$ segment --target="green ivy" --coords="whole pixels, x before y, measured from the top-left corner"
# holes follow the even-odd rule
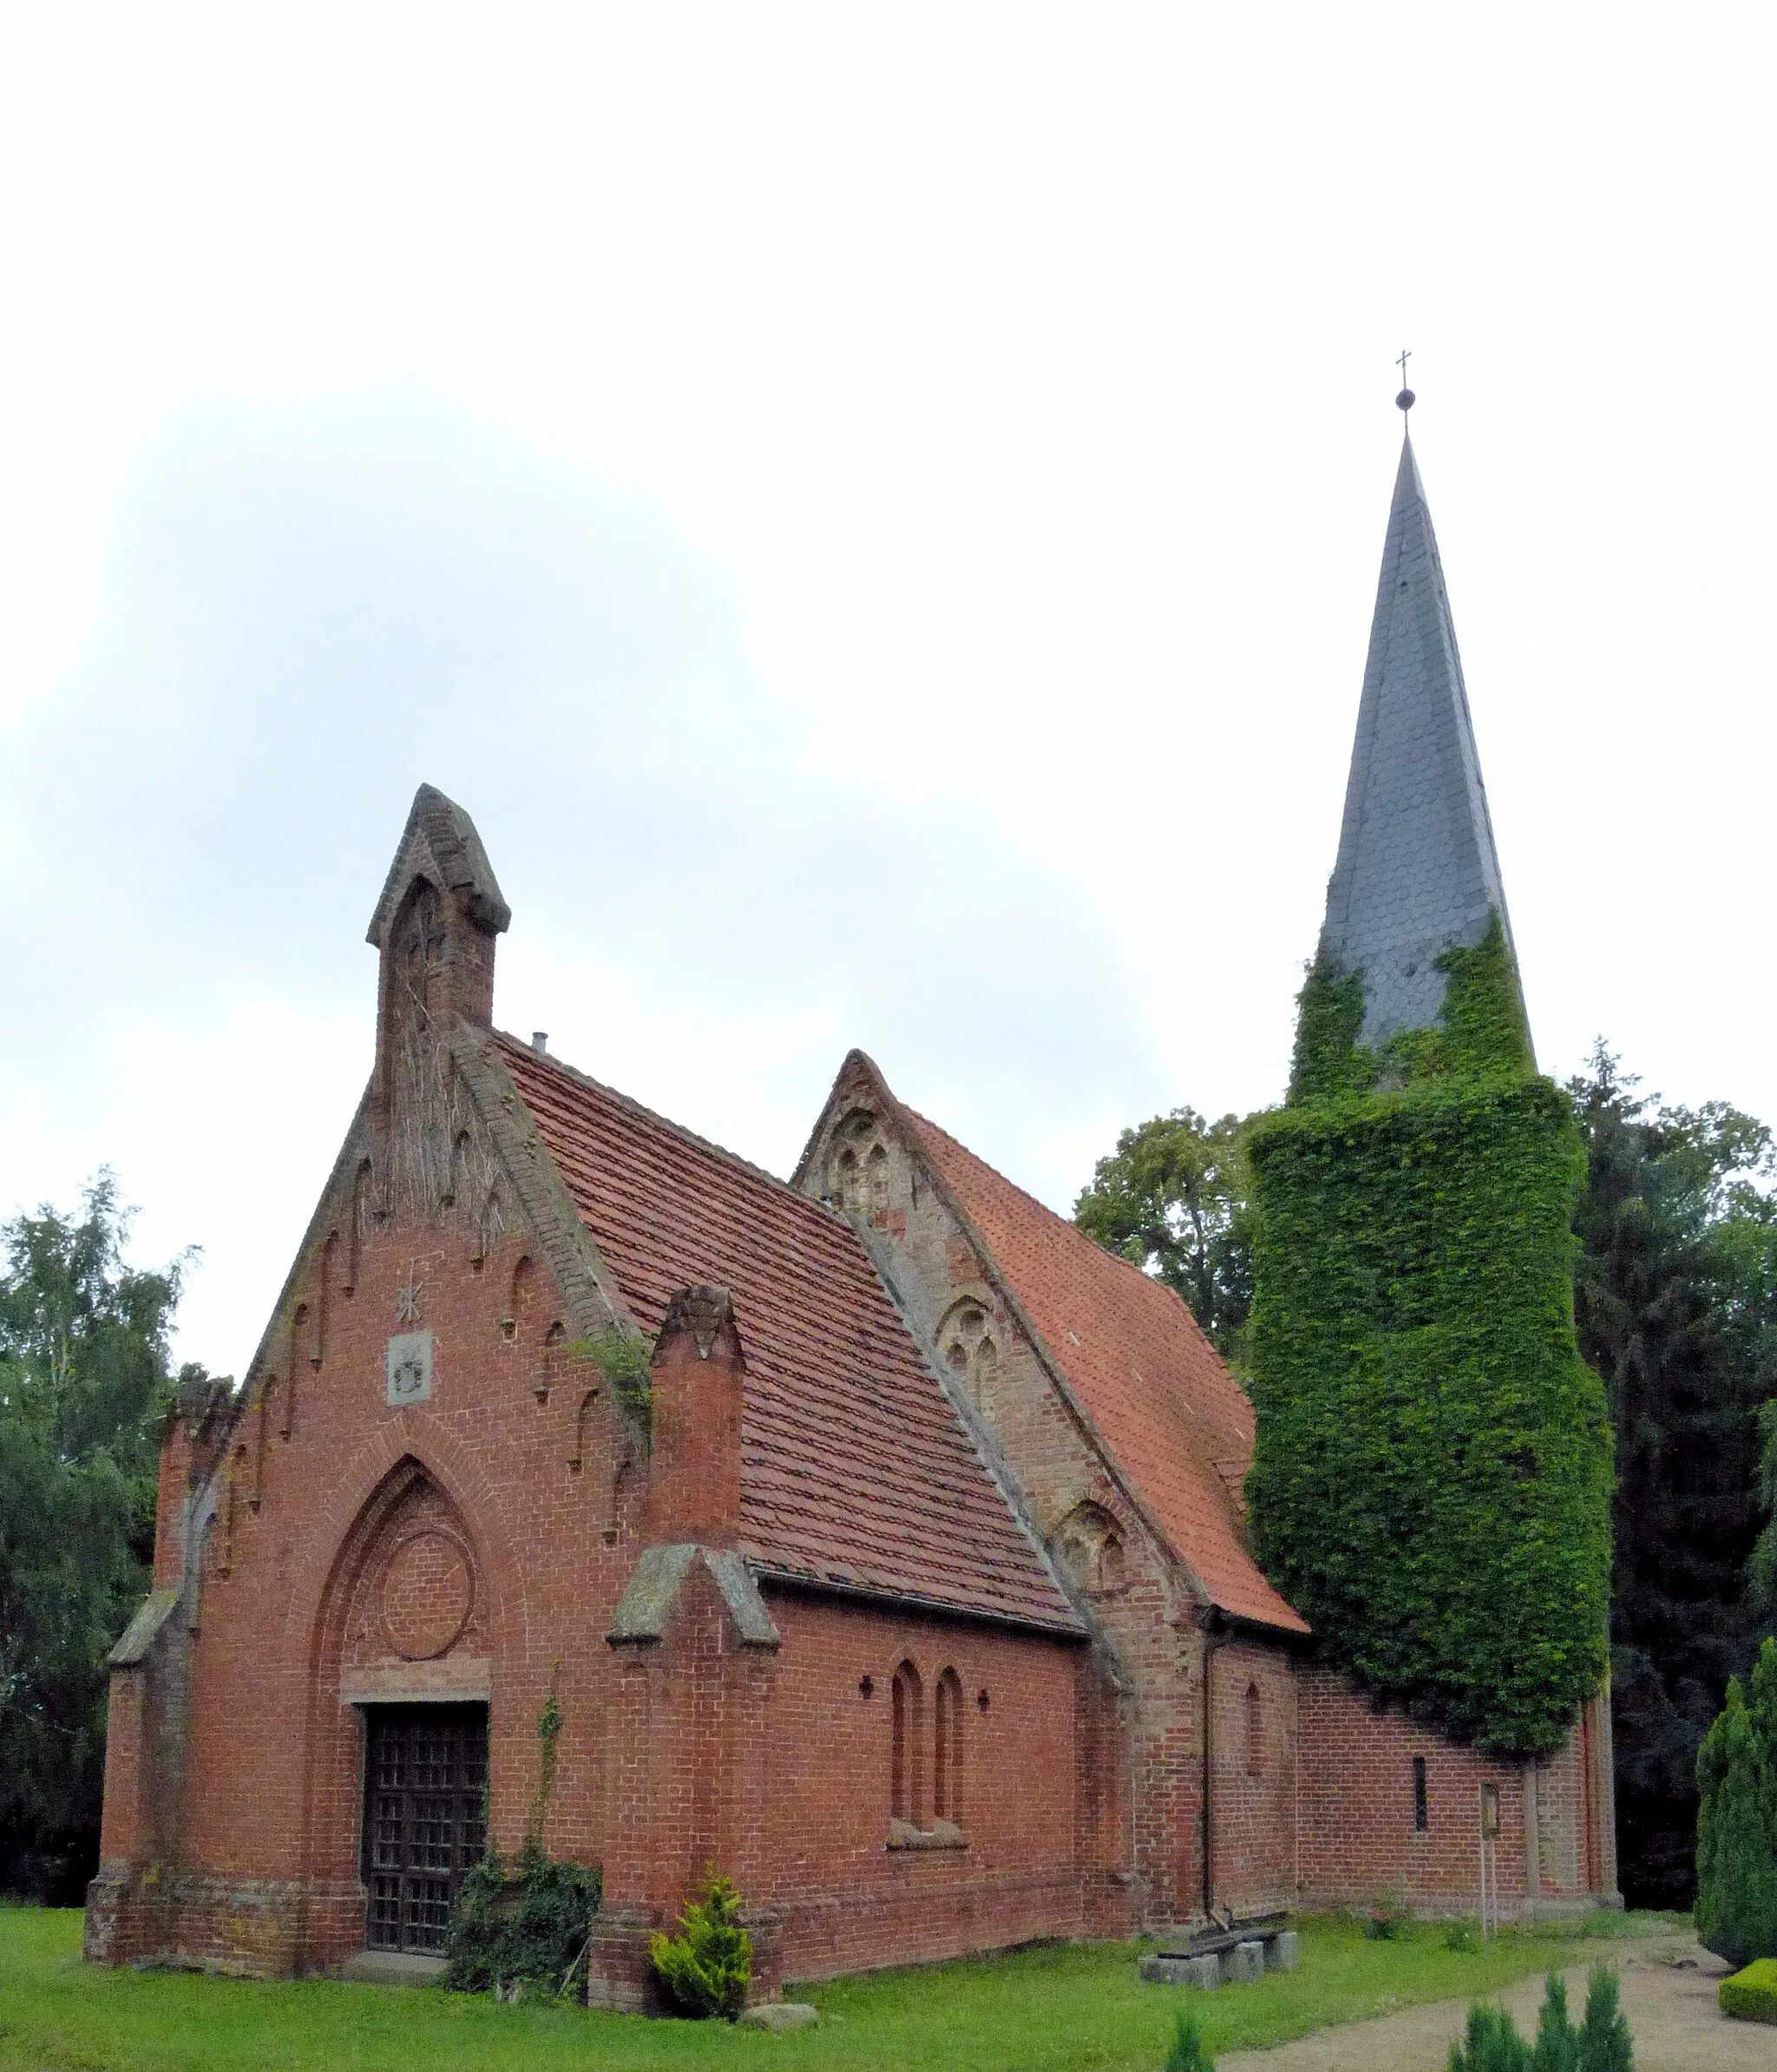
[[[1513,1754],[1556,1748],[1605,1671],[1610,1570],[1610,1438],[1602,1386],[1577,1354],[1572,1308],[1572,1215],[1584,1175],[1584,1151],[1567,1097],[1532,1069],[1515,968],[1497,915],[1479,945],[1446,952],[1444,1022],[1370,1053],[1359,1046],[1362,976],[1315,968],[1304,989],[1290,1103],[1256,1125],[1249,1141],[1256,1202],[1251,1389],[1258,1415],[1256,1462],[1247,1485],[1257,1547],[1269,1572],[1313,1625],[1328,1657],[1374,1692],[1458,1738]]]
[[[645,1334],[615,1320],[596,1336],[572,1341],[561,1348],[566,1356],[590,1361],[615,1394],[623,1408],[639,1424],[645,1435],[651,1430],[652,1403],[651,1376],[652,1342]]]

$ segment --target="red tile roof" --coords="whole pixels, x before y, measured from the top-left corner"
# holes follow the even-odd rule
[[[699,1282],[729,1288],[744,1350],[742,1545],[762,1571],[1075,1632],[1081,1625],[987,1471],[938,1380],[926,1364],[850,1225],[772,1177],[514,1039],[497,1037],[498,1052],[637,1324],[655,1332],[674,1291]]]
[[[1131,1263],[1116,1256],[1010,1182],[934,1125],[904,1109],[934,1165],[975,1229],[1114,1459],[1216,1606],[1238,1616],[1300,1633],[1309,1628],[1262,1574],[1245,1543],[1233,1489],[1252,1458],[1253,1407],[1177,1294]]]

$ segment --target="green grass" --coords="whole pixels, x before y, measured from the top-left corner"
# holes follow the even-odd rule
[[[1370,1942],[1342,1918],[1305,1925],[1300,1972],[1208,1995],[1141,1984],[1135,1977],[1135,1944],[1056,1945],[923,1969],[872,1974],[804,1990],[823,2016],[816,2029],[779,2038],[712,2024],[657,2023],[548,2004],[497,2005],[489,1997],[330,1983],[255,1983],[180,1973],[110,1970],[82,1964],[79,1912],[0,1906],[0,2069],[48,2072],[548,2072],[554,2067],[597,2067],[600,2072],[782,2063],[796,2071],[969,2066],[971,2072],[1071,2072],[1075,2067],[1153,2072],[1162,2062],[1177,2006],[1191,2005],[1215,2049],[1268,2044],[1417,2002],[1478,1996],[1585,1953],[1575,1936],[1510,1936],[1469,1953],[1446,1949],[1441,1930],[1421,1927],[1398,1942]],[[1610,1916],[1596,1925],[1617,1935],[1664,1923]]]

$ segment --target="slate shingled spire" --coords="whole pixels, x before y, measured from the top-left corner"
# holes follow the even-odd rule
[[[1474,945],[1486,930],[1490,908],[1498,907],[1510,943],[1510,923],[1445,582],[1429,512],[1409,436],[1404,443],[1388,523],[1336,863],[1329,885],[1321,954],[1338,974],[1361,967],[1367,982],[1362,1041],[1375,1046],[1401,1030],[1432,1027],[1440,1016],[1445,980],[1435,961],[1446,944]]]

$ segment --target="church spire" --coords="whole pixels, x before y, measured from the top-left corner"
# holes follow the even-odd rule
[[[1322,963],[1334,974],[1363,970],[1366,1003],[1361,1040],[1376,1047],[1400,1031],[1436,1026],[1443,1004],[1445,977],[1435,967],[1446,946],[1479,943],[1497,908],[1510,947],[1510,924],[1443,572],[1409,433],[1405,438],[1391,506],[1335,868],[1330,881],[1321,947]]]

